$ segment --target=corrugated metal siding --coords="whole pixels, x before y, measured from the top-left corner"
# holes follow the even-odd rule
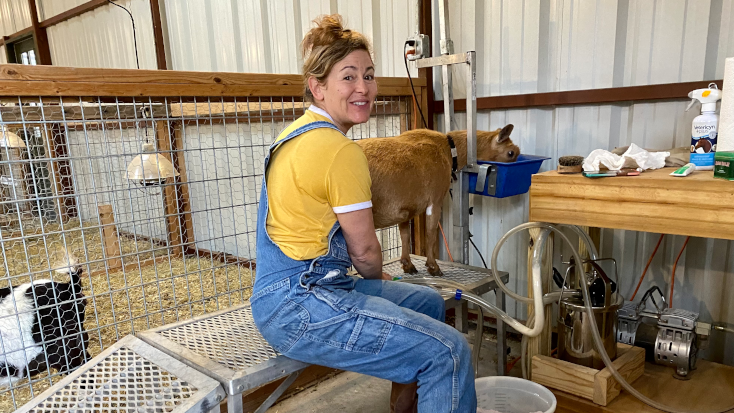
[[[106,68],[136,68],[135,51],[131,21],[128,14],[117,6],[108,5],[47,28],[53,65],[62,66]],[[157,69],[149,2],[145,0],[121,0],[116,3],[130,10],[135,20],[140,69]]]
[[[30,26],[31,24],[29,10],[29,5],[27,0],[5,0],[0,3],[0,35],[4,36],[13,34]]]
[[[451,4],[451,31],[457,52],[476,48],[478,55],[477,87],[479,96],[487,96],[702,80],[722,77],[724,57],[734,56],[734,1],[655,1],[613,0],[501,1],[462,0]],[[559,155],[585,155],[595,148],[609,149],[634,143],[647,148],[663,149],[688,145],[692,118],[698,114],[696,110],[685,112],[686,101],[562,107],[479,112],[478,128],[492,130],[511,122],[516,126],[512,136],[525,153],[550,156],[542,170],[552,169]],[[734,243],[728,241],[692,238],[678,265],[674,301],[676,307],[700,312],[703,320],[734,324],[734,282],[726,274],[734,272],[734,263],[729,259]],[[502,199],[471,196],[474,212],[470,222],[475,242],[487,260],[497,241],[509,229],[528,220],[527,195]],[[621,292],[629,298],[660,235],[627,231],[603,230],[602,255],[614,257],[620,262]],[[513,274],[512,287],[526,294],[527,238],[525,234],[507,243],[500,255],[498,267]],[[641,288],[656,284],[668,292],[672,265],[686,237],[667,236]],[[715,332],[706,357],[733,365],[734,354],[724,354],[724,348],[731,348],[734,339]],[[463,72],[454,70],[455,96],[464,97]],[[437,99],[441,99],[440,73],[436,72],[434,87]],[[525,306],[516,305],[510,310],[522,318],[525,314]],[[472,251],[471,265],[481,265],[478,255]],[[458,127],[465,127],[465,114],[458,114]],[[444,213],[444,226],[451,227],[451,214]],[[443,125],[441,115],[437,127]],[[564,249],[557,247],[557,256]]]
[[[72,159],[71,166],[74,177],[74,190],[81,219],[85,222],[98,222],[98,206],[105,204],[112,205],[117,226],[120,231],[141,235],[165,241],[167,237],[165,210],[160,188],[143,189],[125,178],[119,171],[125,171],[131,160],[139,154],[142,141],[138,129],[68,131],[68,143]]]
[[[45,20],[62,13],[75,7],[87,2],[89,0],[36,0],[39,17],[40,20]]]
[[[402,56],[402,45],[406,38],[415,31],[412,15],[414,6],[411,2],[401,0],[335,1],[324,0],[303,2],[291,1],[244,1],[224,0],[179,2],[174,0],[165,1],[172,68],[178,70],[223,71],[282,73],[299,73],[301,63],[299,46],[304,34],[311,28],[313,19],[322,14],[338,12],[343,16],[347,26],[360,31],[373,40],[378,76],[402,76],[405,72]]]

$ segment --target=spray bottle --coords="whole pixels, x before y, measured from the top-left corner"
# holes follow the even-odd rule
[[[713,170],[714,164],[714,157],[717,145],[717,133],[719,117],[716,113],[717,101],[721,99],[722,93],[715,83],[711,83],[707,89],[698,89],[691,92],[687,95],[693,99],[686,109],[686,111],[690,109],[697,100],[701,103],[701,114],[693,119],[692,126],[692,133],[690,163],[696,164],[696,170]]]

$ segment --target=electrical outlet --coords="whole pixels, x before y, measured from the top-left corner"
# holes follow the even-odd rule
[[[413,60],[430,57],[429,35],[420,34],[415,36],[408,39],[408,44],[413,47],[415,53],[408,56],[408,60],[414,61]]]

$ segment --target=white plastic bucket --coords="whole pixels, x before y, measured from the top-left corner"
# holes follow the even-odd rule
[[[555,411],[557,402],[555,397],[550,390],[539,384],[520,378],[499,376],[476,378],[475,385],[479,409],[492,410],[503,413],[533,413],[538,412],[551,413]]]

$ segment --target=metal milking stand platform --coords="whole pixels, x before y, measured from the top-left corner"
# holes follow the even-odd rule
[[[453,54],[453,44],[449,36],[449,13],[448,8],[449,0],[440,0],[438,4],[440,31],[440,57],[429,57],[430,53],[427,36],[417,33],[414,39],[415,55],[411,56],[419,69],[423,68],[442,67],[442,84],[444,108],[444,130],[446,134],[452,130],[451,125],[454,115],[454,100],[452,86],[452,74],[449,65],[462,65],[467,69],[466,84],[467,140],[467,165],[457,173],[457,181],[453,183],[452,209],[453,213],[453,240],[455,246],[460,246],[453,254],[455,261],[467,265],[469,264],[469,173],[477,173],[476,189],[481,192],[485,186],[486,178],[490,178],[490,192],[494,186],[491,182],[495,173],[488,165],[477,165],[476,117],[476,51],[469,51],[465,53]],[[507,362],[505,325],[501,320],[497,317],[497,375],[504,375]],[[504,311],[506,306],[504,292],[498,288],[495,290],[497,306]],[[416,14],[420,15],[420,1],[417,1]],[[478,330],[483,327],[483,319],[477,325]]]

